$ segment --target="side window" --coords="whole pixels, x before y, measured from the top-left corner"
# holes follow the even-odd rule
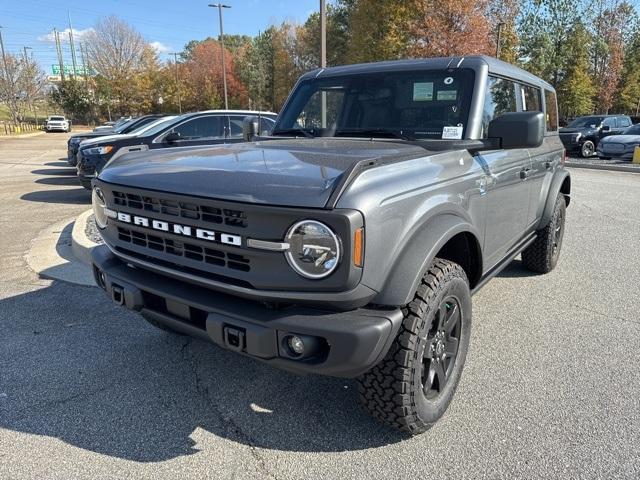
[[[523,111],[542,111],[541,98],[541,92],[538,88],[527,85],[522,85],[523,105]]]
[[[555,92],[545,90],[545,96],[546,118],[546,128],[548,132],[553,132],[558,130],[558,117],[556,96]]]
[[[190,120],[174,128],[172,131],[180,134],[182,140],[194,140],[215,139],[224,138],[223,121],[223,116],[207,116],[205,117],[201,117]]]
[[[629,117],[618,117],[617,122],[617,126],[620,128],[625,128],[631,126],[631,121]]]
[[[245,116],[238,115],[229,116],[230,129],[229,132],[229,138],[242,138],[243,132],[243,123]]]
[[[603,126],[607,126],[611,128],[616,128],[616,121],[615,117],[607,117],[603,120],[602,124]]]
[[[509,80],[492,77],[488,77],[488,81],[484,104],[482,120],[482,134],[483,138],[487,138],[488,132],[488,127],[491,120],[505,113],[517,111],[516,92],[516,84]]]
[[[262,116],[260,127],[261,135],[267,136],[271,134],[275,125],[275,121],[269,118],[263,117]]]

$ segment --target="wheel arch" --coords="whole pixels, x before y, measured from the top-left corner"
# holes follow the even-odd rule
[[[553,179],[550,184],[545,205],[541,219],[536,229],[544,228],[548,224],[551,219],[556,200],[559,193],[562,193],[565,199],[566,206],[569,206],[571,197],[571,178],[569,172],[565,169],[561,169],[556,172]]]
[[[465,271],[469,280],[471,289],[478,283],[482,275],[483,267],[483,259],[479,232],[474,226],[455,214],[444,214],[432,219],[421,227],[405,245],[394,262],[394,266],[384,283],[378,295],[371,302],[383,305],[405,305],[410,302],[422,278],[436,257],[443,258],[459,264]]]

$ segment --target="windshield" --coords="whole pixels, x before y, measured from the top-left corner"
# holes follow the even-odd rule
[[[279,116],[274,134],[288,135],[300,133],[305,136],[353,136],[440,139],[462,139],[466,131],[469,107],[473,89],[474,73],[466,68],[448,71],[442,70],[378,73],[326,78],[316,78],[302,82],[293,94],[285,109]],[[323,103],[326,108],[323,116]]]
[[[587,127],[596,128],[603,121],[603,117],[592,116],[588,117],[579,117],[575,119],[570,123],[569,123],[568,127]]]
[[[65,117],[61,116],[53,116],[49,118],[49,120],[54,121],[64,121],[65,119]]]
[[[623,130],[622,134],[627,135],[640,135],[640,124],[636,124],[638,125],[633,125]]]
[[[156,127],[163,127],[167,125],[172,124],[176,116],[169,116],[167,117],[163,117],[154,121],[149,124],[146,124],[128,133],[129,135],[133,135],[137,136],[138,135],[145,134],[152,129]]]
[[[182,118],[186,118],[190,115],[188,113],[187,115],[171,117],[170,119],[164,119],[160,122],[155,122],[151,125],[144,126],[149,128],[143,132],[145,136],[152,136],[157,134],[161,132],[168,127],[176,123]]]
[[[131,119],[114,128],[113,131],[115,133],[121,133],[133,124],[136,120],[137,119]]]

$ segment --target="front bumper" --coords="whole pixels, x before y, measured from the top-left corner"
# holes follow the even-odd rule
[[[576,139],[575,135],[571,136],[567,135],[560,135],[561,140],[566,151],[579,151],[582,147],[583,144],[586,139],[582,137]]]
[[[212,342],[223,347],[283,369],[304,373],[311,373],[350,378],[360,375],[371,368],[384,358],[400,327],[403,316],[399,308],[382,309],[362,308],[345,312],[327,311],[309,307],[295,306],[277,309],[270,308],[259,302],[247,300],[221,293],[138,268],[132,268],[118,258],[104,245],[94,249],[92,253],[93,270],[96,281],[116,303],[138,312],[146,317],[183,333]],[[314,354],[306,358],[296,358],[286,349],[285,338],[292,334],[313,338],[317,347]]]
[[[599,145],[597,149],[597,155],[601,157],[607,157],[619,159],[632,160],[634,155],[633,151],[627,151],[626,149],[622,151],[618,150],[613,151]]]
[[[60,125],[46,125],[45,128],[48,131],[58,131],[65,132],[68,130],[68,126]]]
[[[77,155],[78,151],[77,148],[72,147],[68,145],[67,154],[67,162],[72,166],[76,166],[77,164]]]

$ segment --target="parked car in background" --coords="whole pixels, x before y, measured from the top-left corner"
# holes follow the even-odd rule
[[[114,122],[112,121],[106,122],[103,124],[95,127],[93,131],[95,132],[99,131],[112,129],[112,130],[118,127],[132,119],[131,115],[128,117],[122,117],[118,120]]]
[[[49,116],[45,122],[45,128],[46,132],[51,132],[55,131],[64,132],[71,132],[71,122],[63,116]]]
[[[77,170],[80,183],[87,189],[91,189],[91,181],[102,169],[108,161],[130,152],[139,152],[152,149],[176,147],[206,145],[222,143],[232,143],[244,141],[242,126],[244,119],[248,116],[261,116],[261,132],[266,135],[270,134],[275,124],[276,114],[271,112],[264,112],[237,110],[212,110],[201,112],[186,114],[167,122],[162,122],[135,135],[115,136],[97,139],[97,141],[82,143],[77,156]]]
[[[97,131],[80,133],[70,137],[67,143],[67,162],[74,167],[77,163],[77,159],[78,147],[83,140],[117,134],[128,134],[163,117],[163,115],[155,114],[151,115],[147,115],[127,120],[123,122],[117,122],[113,129],[104,129]]]
[[[597,150],[597,154],[599,158],[603,159],[620,158],[629,160],[633,159],[634,151],[636,146],[640,146],[640,125],[634,125],[624,130],[620,135],[609,136],[602,139],[598,145]]]
[[[593,156],[601,139],[610,135],[620,134],[624,130],[632,125],[630,117],[625,115],[594,115],[578,117],[569,123],[567,127],[560,129],[559,133],[560,137],[568,153],[576,153],[585,158]]]

